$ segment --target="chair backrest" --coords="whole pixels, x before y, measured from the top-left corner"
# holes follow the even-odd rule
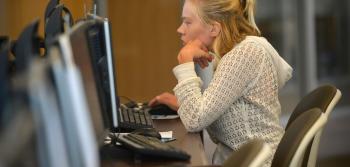
[[[320,109],[314,108],[304,112],[292,122],[282,138],[278,146],[272,162],[272,167],[301,166],[302,158],[307,147],[312,140],[318,131],[323,127],[327,120],[327,117],[322,113]]]
[[[328,117],[331,112],[336,104],[338,103],[341,97],[341,92],[335,86],[331,85],[324,85],[317,88],[311,92],[309,93],[304,97],[302,99],[296,107],[293,112],[289,119],[287,124],[286,129],[288,129],[290,125],[297,117],[303,113],[303,112],[315,107],[318,108]],[[317,156],[319,145],[320,138],[323,130],[321,129],[315,136],[315,138],[310,143],[305,152],[303,159],[303,167],[309,166],[310,167],[314,167],[316,163]]]
[[[225,167],[260,167],[270,155],[271,149],[263,140],[257,139],[253,139],[255,140],[250,141],[242,146],[239,150],[232,153],[228,159],[224,162],[222,166]]]
[[[330,112],[334,108],[335,104],[340,100],[341,94],[339,90],[334,86],[330,85],[324,85],[317,88],[303,97],[295,108],[290,117],[287,124],[286,129],[288,129],[288,128],[293,121],[301,114],[306,111],[313,108],[318,108],[324,113],[328,116]]]
[[[319,130],[315,136],[312,143],[310,143],[305,153],[303,163],[303,167],[307,167],[305,166],[311,167],[315,167],[316,165],[317,158],[319,146],[320,141],[322,133],[324,128],[323,128]],[[341,97],[341,93],[340,90],[337,89],[336,94],[335,94],[333,99],[326,109],[323,112],[327,117],[327,119],[335,106],[339,101]]]

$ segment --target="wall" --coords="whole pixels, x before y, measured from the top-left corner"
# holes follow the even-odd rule
[[[46,0],[37,0],[33,1],[27,0],[0,0],[0,35],[9,35],[12,39],[16,39],[26,25],[33,21],[37,18],[40,19],[40,24],[39,33],[42,37],[44,33],[44,15],[47,3],[50,1]],[[74,19],[84,17],[84,0],[73,0],[75,1],[67,0],[61,0],[59,1],[71,10]],[[92,0],[85,0],[87,9],[91,9]]]
[[[4,35],[7,31],[8,33],[8,30],[6,26],[5,25],[8,21],[7,22],[6,11],[7,13],[6,6],[6,2],[4,1],[0,1],[0,35]]]
[[[112,28],[113,46],[117,69],[118,87],[119,95],[126,96],[139,101],[145,101],[149,100],[156,95],[165,91],[172,92],[172,88],[176,85],[176,80],[172,73],[172,68],[177,65],[177,54],[182,45],[176,30],[181,22],[181,1],[175,0],[106,0],[108,14],[111,21]],[[0,35],[9,35],[12,39],[16,39],[26,25],[27,25],[36,18],[40,18],[40,24],[39,33],[42,37],[44,33],[43,17],[48,0],[37,0],[33,1],[23,0],[0,0]],[[71,11],[75,20],[84,16],[84,0],[61,0]],[[92,0],[85,0],[87,5],[87,9],[91,9],[91,4]]]
[[[176,85],[176,80],[172,73],[172,69],[177,63],[177,54],[181,46],[179,36],[176,31],[181,22],[181,5],[179,0],[111,0],[108,3],[108,13],[112,24],[113,44],[115,59],[117,67],[117,74],[119,95],[125,96],[138,101],[146,101],[158,94],[164,91],[172,92],[172,88]]]

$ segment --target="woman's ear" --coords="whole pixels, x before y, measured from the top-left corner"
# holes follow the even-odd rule
[[[212,27],[210,33],[212,37],[217,37],[221,31],[221,27],[220,23],[216,22],[215,21],[212,25]]]

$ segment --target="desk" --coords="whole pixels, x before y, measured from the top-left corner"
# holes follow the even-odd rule
[[[133,159],[120,159],[102,160],[102,167],[120,167],[126,166],[124,167],[155,166],[169,166],[178,164],[179,165],[200,166],[207,165],[208,163],[205,152],[204,151],[204,147],[200,137],[200,133],[188,133],[182,123],[180,119],[162,120],[154,120],[154,125],[157,130],[162,131],[166,131],[173,130],[173,136],[177,139],[174,141],[168,143],[172,145],[185,151],[192,156],[189,162],[184,161],[162,160],[156,160],[156,162],[153,160],[148,160],[146,159],[141,162],[136,161]]]

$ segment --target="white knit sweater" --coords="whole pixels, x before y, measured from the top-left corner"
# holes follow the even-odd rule
[[[217,65],[213,78],[208,87],[202,94],[201,89],[202,82],[195,72],[193,62],[182,64],[175,67],[173,71],[178,81],[174,91],[180,105],[178,113],[184,125],[188,131],[193,132],[201,131],[206,128],[213,139],[220,143],[225,145],[234,150],[236,150],[243,144],[249,140],[256,138],[263,139],[272,149],[271,156],[265,165],[269,165],[278,144],[284,132],[279,120],[281,109],[278,97],[278,91],[291,76],[291,67],[283,61],[274,49],[264,38],[249,36],[221,58]]]

